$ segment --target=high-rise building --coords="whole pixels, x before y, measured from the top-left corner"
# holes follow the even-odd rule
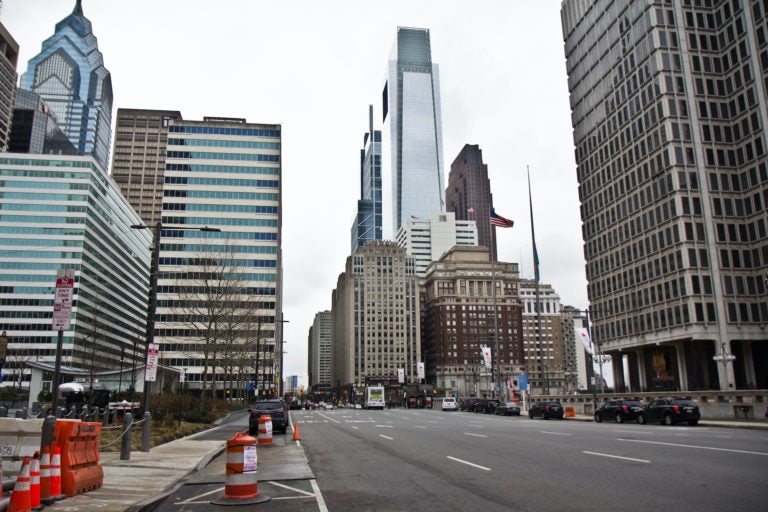
[[[424,353],[427,381],[442,389],[464,396],[499,396],[503,399],[511,399],[524,359],[522,313],[519,286],[519,264],[492,261],[486,247],[457,247],[453,248],[429,266],[424,283]],[[482,351],[482,347],[490,347],[491,367],[486,366]],[[494,389],[500,387],[498,395]]]
[[[0,152],[6,151],[10,134],[12,111],[16,86],[18,56],[19,50],[19,45],[7,30],[1,22],[0,25]]]
[[[396,237],[398,245],[405,248],[408,255],[414,258],[416,267],[416,274],[421,278],[425,277],[427,269],[430,263],[439,259],[447,252],[455,246],[477,246],[477,228],[475,222],[471,220],[457,221],[453,212],[437,212],[424,219],[410,218],[405,220]]]
[[[382,187],[381,132],[373,129],[373,106],[369,106],[369,128],[364,137],[363,147],[360,152],[360,198],[357,204],[357,213],[351,231],[351,253],[355,252],[357,248],[372,240],[381,240],[383,236],[382,227]]]
[[[465,144],[451,165],[446,192],[446,211],[455,213],[456,221],[471,220],[477,221],[478,245],[489,248],[492,260],[497,261],[495,233],[490,223],[490,213],[493,208],[493,202],[488,175],[487,164],[483,163],[482,152],[478,145]]]
[[[77,150],[60,128],[55,116],[38,94],[18,88],[15,95],[12,119],[12,123],[7,152],[20,153],[65,155],[79,155]]]
[[[614,358],[613,375],[618,391],[626,388],[652,390],[768,387],[767,285],[768,263],[768,222],[766,206],[768,195],[768,77],[765,3],[755,0],[698,2],[686,1],[640,2],[628,0],[564,0],[561,11],[572,113],[593,341]]]
[[[406,254],[405,249],[390,241],[372,241],[361,247],[347,259],[345,270],[339,277],[332,295],[333,369],[333,384],[345,396],[351,396],[355,388],[360,389],[369,381],[397,383],[398,370],[402,369],[407,384],[417,384],[417,363],[421,354],[420,299],[421,292],[413,258]]]
[[[108,169],[108,162],[111,137],[111,122],[113,101],[111,75],[104,65],[90,21],[83,14],[81,0],[77,0],[74,10],[56,25],[54,34],[43,42],[41,52],[30,60],[26,72],[22,75],[20,88],[37,93],[55,114],[61,128],[80,154],[93,156],[103,169]]]
[[[149,110],[120,108],[117,112],[115,138],[111,174],[120,187],[123,194],[133,206],[146,224],[154,226],[161,218],[168,133],[168,127],[171,121],[183,119],[179,111]]]
[[[387,78],[383,93],[383,118],[389,122],[389,135],[392,196],[393,233],[397,233],[406,220],[412,216],[419,218],[427,218],[433,213],[445,210],[444,203],[442,132],[438,65],[432,62],[429,29],[398,27],[397,36],[389,62]]]
[[[101,371],[144,367],[145,340],[151,235],[147,232],[134,230],[129,226],[142,222],[109,176],[90,156],[24,155],[5,153],[0,156],[0,196],[2,200],[0,223],[0,331],[6,333],[9,341],[7,358],[3,372],[8,379],[26,382],[29,377],[26,363],[32,361],[51,364],[55,362],[58,332],[53,327],[53,300],[58,270],[74,271],[71,326],[63,331],[61,361],[63,365]],[[128,378],[123,381],[126,390],[131,384]],[[47,391],[51,391],[49,379]]]
[[[248,123],[243,119],[205,117],[203,121],[173,119],[168,121],[161,222],[155,339],[159,346],[161,364],[185,369],[188,386],[222,391],[225,387],[255,379],[258,396],[277,396],[281,381],[282,352],[281,153],[281,125]]]
[[[310,329],[308,342],[309,380],[309,389],[313,391],[328,391],[332,387],[333,353],[332,336],[331,311],[323,311],[316,314],[313,323]]]
[[[522,303],[524,357],[530,391],[534,395],[545,394],[545,395],[562,393],[566,388],[564,371],[565,363],[562,316],[560,312],[560,298],[551,285],[539,283],[531,279],[521,279],[519,284]]]

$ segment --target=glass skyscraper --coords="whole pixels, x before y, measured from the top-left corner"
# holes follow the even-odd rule
[[[389,119],[390,135],[393,233],[397,233],[407,217],[429,218],[432,213],[444,211],[443,156],[438,67],[431,58],[430,34],[428,29],[398,27],[397,37],[389,63],[387,79],[383,93],[383,119]]]
[[[357,214],[351,230],[351,252],[353,253],[368,241],[382,239],[382,195],[381,132],[373,129],[373,106],[369,106],[369,129],[364,138],[364,147],[360,150],[361,162],[360,174],[361,178],[361,198],[358,202]]]
[[[41,52],[29,61],[27,71],[21,77],[21,88],[38,94],[54,113],[59,125],[80,154],[92,155],[103,169],[108,169],[108,164],[111,136],[111,123],[113,99],[111,76],[106,68],[89,20],[83,14],[81,0],[77,0],[76,5],[72,13],[57,24],[53,36],[44,41]]]

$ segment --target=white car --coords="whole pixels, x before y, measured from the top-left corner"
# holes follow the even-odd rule
[[[448,411],[452,410],[454,411],[458,410],[456,399],[452,397],[446,397],[442,399],[442,410],[444,411]]]

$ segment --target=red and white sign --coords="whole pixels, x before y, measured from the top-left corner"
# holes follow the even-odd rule
[[[57,275],[54,300],[53,323],[54,330],[70,330],[74,282],[74,272],[71,268],[64,270],[58,270]]]
[[[147,354],[146,377],[146,381],[152,382],[156,381],[159,353],[158,345],[153,343],[148,346]]]

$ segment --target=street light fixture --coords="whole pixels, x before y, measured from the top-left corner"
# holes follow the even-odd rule
[[[163,225],[161,221],[156,223],[153,234],[153,244],[151,248],[150,278],[146,333],[146,357],[149,357],[149,349],[154,342],[157,287],[159,260],[159,249],[162,229],[193,230],[211,232],[221,232],[219,228],[179,226],[171,226]],[[147,453],[150,449],[151,423],[150,402],[150,383],[147,369],[145,364],[143,408],[144,410],[143,421],[141,451]],[[130,225],[131,229],[152,229],[145,225]]]

